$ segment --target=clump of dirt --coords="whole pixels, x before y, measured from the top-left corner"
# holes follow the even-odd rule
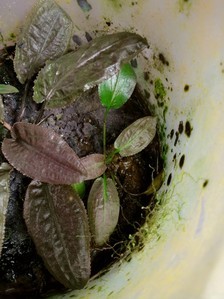
[[[15,298],[34,298],[47,293],[52,290],[65,290],[46,270],[41,259],[37,254],[35,247],[27,231],[23,218],[23,201],[27,186],[31,180],[18,172],[13,170],[10,181],[10,197],[7,215],[5,240],[0,261],[0,296]],[[125,250],[124,242],[128,240],[130,234],[134,234],[144,222],[147,214],[145,207],[149,205],[154,207],[153,196],[141,195],[135,196],[145,191],[152,181],[161,171],[163,167],[158,136],[156,136],[153,141],[147,148],[137,155],[124,158],[118,155],[115,156],[107,171],[109,177],[112,172],[117,177],[116,182],[121,203],[119,221],[116,229],[110,238],[109,242],[102,248],[95,248],[92,244],[92,275],[94,275],[118,259]],[[50,127],[64,138],[80,157],[90,154],[103,152],[103,129],[104,109],[99,101],[97,89],[95,88],[86,92],[71,105],[65,108],[45,110],[42,125]],[[12,58],[14,48],[4,50],[0,55],[0,83],[15,85],[20,90],[19,94],[3,96],[5,112],[5,120],[11,125],[23,116],[22,120],[32,122],[37,118],[41,107],[32,101],[32,82],[26,93],[25,103],[23,100],[25,87],[20,85],[13,70]],[[109,112],[107,123],[107,145],[108,149],[113,147],[113,142],[123,129],[139,118],[151,114],[137,88],[131,98],[122,108]],[[88,181],[87,186],[87,191],[83,201],[86,206],[87,198],[93,181]],[[0,130],[0,143],[7,133],[4,129]],[[6,160],[0,151],[0,162]]]

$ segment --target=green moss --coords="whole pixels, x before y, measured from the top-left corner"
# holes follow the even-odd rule
[[[120,11],[122,8],[122,4],[125,2],[121,0],[107,0],[107,3],[111,5],[114,9],[115,10]]]
[[[14,41],[16,41],[16,35],[13,33],[12,32],[9,36],[9,40]]]
[[[97,290],[99,292],[101,292],[103,288],[102,286],[99,286]]]
[[[189,15],[191,8],[192,4],[192,0],[180,0],[178,1],[179,11],[181,13],[185,13],[183,14]]]
[[[158,78],[158,79],[155,80],[154,85],[154,93],[155,97],[161,100],[165,100],[164,99],[166,95],[166,91],[164,86],[162,80]]]

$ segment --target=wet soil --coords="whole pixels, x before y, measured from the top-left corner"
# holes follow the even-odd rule
[[[37,298],[52,291],[63,291],[64,289],[46,270],[41,259],[37,254],[35,247],[27,232],[22,213],[24,196],[30,180],[15,170],[11,173],[10,184],[10,196],[6,222],[6,228],[5,239],[0,264],[0,298]],[[143,193],[150,184],[153,178],[159,174],[164,166],[160,154],[160,146],[158,136],[156,136],[151,144],[143,151],[135,156],[123,158],[119,155],[115,156],[107,172],[108,177],[112,172],[117,178],[117,186],[121,203],[119,221],[117,226],[108,243],[102,248],[92,248],[92,275],[94,275],[118,259],[125,250],[124,242],[128,240],[130,235],[136,232],[145,221],[147,213],[145,207],[149,205],[154,206],[153,196],[140,195],[136,196],[131,193]],[[102,138],[104,110],[100,103],[96,89],[92,89],[83,94],[78,100],[68,107],[59,109],[45,110],[43,117],[44,120],[41,125],[52,128],[64,138],[80,157],[93,153],[102,153]],[[5,121],[11,124],[21,119],[22,112],[22,121],[34,122],[42,106],[35,104],[32,100],[32,83],[30,83],[25,99],[25,106],[21,107],[22,99],[24,95],[24,87],[19,84],[13,71],[12,59],[13,55],[13,47],[0,53],[0,83],[7,83],[15,86],[20,90],[20,94],[8,95],[3,95],[5,114]],[[134,94],[122,108],[109,113],[107,124],[107,141],[108,149],[112,149],[114,140],[124,128],[139,118],[150,114],[139,92],[135,90]],[[0,144],[7,133],[6,129],[0,128]],[[89,181],[85,198],[83,200],[85,205],[92,182]],[[0,151],[0,162],[6,160]]]

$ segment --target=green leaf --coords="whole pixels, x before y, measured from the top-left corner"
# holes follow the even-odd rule
[[[129,99],[133,92],[137,81],[136,75],[131,65],[129,64],[123,64],[118,74],[116,74],[107,80],[103,81],[98,87],[99,94],[101,102],[103,106],[109,109],[117,109],[124,105],[128,99]]]
[[[156,117],[148,116],[147,116],[137,120],[129,126],[122,131],[115,141],[114,144],[115,149],[119,150],[119,154],[124,157],[133,155],[138,153],[148,146],[155,136],[156,132],[156,126],[157,122]]]
[[[0,84],[0,94],[5,94],[14,93],[18,93],[19,91],[16,87],[9,85],[4,84]]]
[[[48,270],[57,280],[65,286],[72,289],[83,288],[87,282],[90,276],[90,235],[87,214],[83,203],[71,186],[61,185],[50,185],[34,181],[28,186],[24,204],[24,218],[29,232],[35,244],[37,251],[42,258]]]
[[[117,190],[114,184],[112,179],[106,177],[106,183],[102,177],[95,180],[90,191],[88,199],[87,207],[91,232],[95,243],[97,246],[101,246],[107,242],[110,236],[113,232],[118,222],[120,206],[120,202]],[[105,196],[105,192],[108,194]]]
[[[82,200],[85,195],[86,189],[85,182],[81,182],[81,183],[72,184],[71,186],[76,193],[77,191],[77,193]]]
[[[6,163],[2,163],[0,166],[0,255],[1,257],[1,253],[4,239],[5,226],[5,222],[7,210],[8,203],[9,197],[9,180],[10,172],[11,168],[9,164]]]
[[[40,181],[52,184],[70,184],[83,181],[87,174],[86,170],[81,161],[72,148],[63,140],[61,136],[56,133],[51,129],[24,122],[18,122],[13,125],[11,132],[12,138],[10,139],[4,138],[2,145],[2,151],[9,162],[19,171],[25,175]]]
[[[147,46],[147,41],[137,34],[125,32],[117,33],[99,37],[93,40],[88,44],[79,48],[77,51],[68,53],[53,61],[49,61],[46,65],[40,72],[34,86],[34,100],[38,103],[43,102],[45,99],[47,102],[47,107],[51,108],[62,107],[69,104],[76,99],[78,95],[84,91],[89,89],[109,78],[118,72],[121,64],[126,63],[135,56]]]
[[[33,75],[39,71],[40,67],[42,67],[48,59],[53,59],[62,55],[67,49],[73,30],[73,24],[69,16],[52,0],[44,1],[46,0],[39,0],[31,12],[24,25],[21,33],[18,39],[15,52],[14,67],[18,78],[21,83],[23,83],[28,79],[30,79]]]

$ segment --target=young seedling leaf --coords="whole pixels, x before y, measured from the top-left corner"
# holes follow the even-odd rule
[[[81,162],[82,164],[85,168],[87,172],[87,174],[85,178],[85,180],[91,180],[96,178],[100,176],[105,172],[106,168],[105,159],[104,155],[100,154],[92,154],[85,157],[81,158]]]
[[[149,144],[153,139],[155,137],[156,131],[156,123],[157,125],[156,117],[148,116],[147,116],[137,120],[129,126],[123,130],[117,138],[114,143],[114,147],[119,150],[119,154],[124,157],[131,156],[140,152],[149,145]]]
[[[98,87],[99,95],[101,102],[103,106],[109,109],[117,109],[124,105],[128,99],[129,99],[133,92],[137,81],[136,75],[131,65],[127,63],[127,64],[122,65],[121,69],[120,69],[119,73],[114,75],[107,80],[103,81]]]
[[[14,93],[18,93],[19,91],[16,87],[9,85],[4,84],[0,84],[0,94],[7,94]]]
[[[4,239],[5,226],[5,222],[7,209],[9,197],[9,179],[11,167],[10,166],[8,163],[2,163],[0,166],[0,255],[1,257],[1,253]]]
[[[46,65],[40,72],[34,86],[34,100],[39,103],[45,100],[47,101],[47,107],[53,108],[62,107],[69,104],[76,99],[80,93],[106,80],[118,72],[120,67],[121,63],[126,63],[135,56],[147,46],[147,41],[137,34],[125,32],[117,33],[99,37],[93,40],[88,44],[79,48],[77,51],[68,53],[53,61],[49,61]]]
[[[77,289],[84,287],[88,280],[90,275],[90,235],[87,215],[82,201],[71,186],[61,185],[50,185],[34,181],[32,181],[27,190],[24,206],[24,218],[30,234],[35,244],[37,251],[42,258],[49,272],[61,283],[68,288]]]
[[[90,191],[87,204],[90,228],[94,241],[97,246],[101,246],[107,242],[110,236],[113,232],[117,224],[119,215],[120,206],[120,202],[117,190],[114,184],[112,179],[107,178],[105,183],[103,178],[97,178],[94,182]],[[106,192],[107,196],[104,196]]]
[[[11,131],[12,139],[4,139],[2,146],[2,150],[9,163],[15,167],[19,171],[25,175],[40,181],[52,184],[70,184],[83,181],[87,173],[84,166],[82,164],[80,159],[69,145],[57,134],[52,129],[41,127],[36,125],[23,122],[15,123]]]
[[[15,71],[20,82],[23,83],[28,79],[29,79],[45,64],[46,60],[55,58],[63,54],[66,50],[72,34],[73,28],[73,24],[69,16],[52,0],[44,1],[46,0],[39,0],[37,4],[33,9],[23,27],[17,42],[15,54],[14,65]]]

